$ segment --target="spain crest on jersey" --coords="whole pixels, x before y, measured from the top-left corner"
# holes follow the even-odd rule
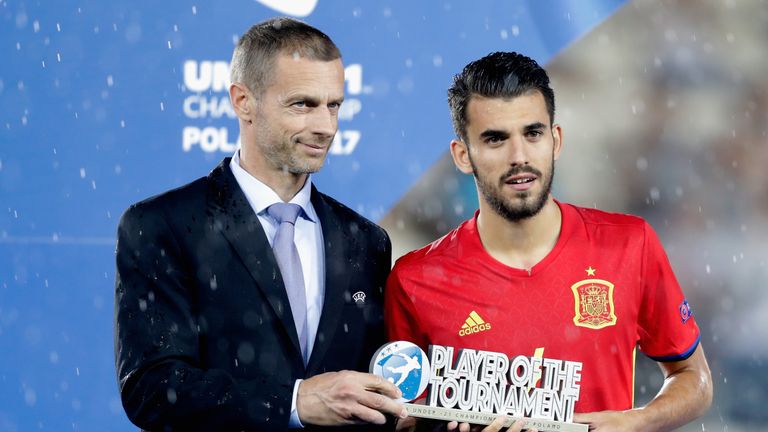
[[[571,286],[575,300],[575,315],[573,319],[575,325],[595,329],[599,329],[616,324],[617,319],[615,312],[613,296],[614,286],[611,282],[599,279],[586,279]]]

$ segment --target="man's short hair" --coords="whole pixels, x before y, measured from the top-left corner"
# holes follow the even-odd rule
[[[543,95],[550,118],[550,123],[554,123],[555,106],[554,93],[549,84],[549,78],[545,70],[539,66],[537,62],[530,58],[515,52],[495,52],[466,65],[461,73],[454,76],[453,84],[448,91],[448,100],[454,128],[458,138],[467,141],[466,133],[467,125],[467,107],[471,97],[474,94],[486,97],[503,98],[517,97],[534,90],[539,91]]]
[[[277,56],[282,54],[301,57],[319,61],[331,61],[341,58],[340,50],[327,35],[319,30],[301,21],[284,17],[278,17],[254,25],[245,33],[240,38],[235,48],[230,66],[230,79],[232,83],[244,83],[258,98],[269,84]]]

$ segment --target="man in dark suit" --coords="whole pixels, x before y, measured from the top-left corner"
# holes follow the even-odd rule
[[[230,99],[239,119],[242,147],[205,177],[129,207],[118,228],[115,329],[116,367],[123,404],[130,421],[147,430],[274,431],[303,427],[386,423],[386,414],[404,418],[404,407],[394,401],[399,392],[393,384],[364,372],[376,348],[385,341],[382,314],[383,287],[390,268],[391,246],[387,234],[379,227],[314,188],[308,175],[320,169],[337,129],[337,113],[343,99],[344,73],[338,49],[325,34],[303,23],[283,17],[255,25],[241,38],[233,54]]]

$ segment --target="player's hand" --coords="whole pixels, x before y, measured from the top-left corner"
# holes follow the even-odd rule
[[[448,431],[471,432],[498,432],[502,429],[507,419],[505,416],[499,416],[490,424],[484,427],[475,425],[471,425],[467,423],[457,423],[456,421],[450,422],[445,426]],[[524,420],[517,420],[505,431],[510,432],[519,432],[523,430],[531,432],[537,432],[537,429],[524,429],[525,425]]]
[[[606,432],[629,432],[642,430],[637,415],[637,411],[630,410],[628,411],[604,411],[588,413],[575,413],[573,420],[576,423],[589,424],[589,431]]]
[[[386,413],[403,419],[408,415],[404,407],[393,400],[400,397],[401,393],[397,387],[380,377],[370,374],[351,371],[340,371],[320,374],[302,381],[299,385],[296,405],[299,418],[302,424],[310,424],[326,426],[372,423],[377,424],[386,424]]]

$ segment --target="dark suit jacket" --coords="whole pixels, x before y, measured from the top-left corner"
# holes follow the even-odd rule
[[[115,338],[116,365],[123,405],[132,422],[148,430],[267,431],[287,430],[294,381],[328,371],[349,370],[367,371],[371,356],[385,340],[382,309],[383,290],[391,261],[391,246],[387,234],[378,226],[313,188],[311,199],[322,225],[326,273],[324,301],[317,337],[306,369],[303,363],[289,303],[278,267],[261,225],[230,170],[228,157],[208,175],[187,185],[131,206],[120,220],[116,255]],[[365,294],[364,303],[352,298],[357,291]]]

